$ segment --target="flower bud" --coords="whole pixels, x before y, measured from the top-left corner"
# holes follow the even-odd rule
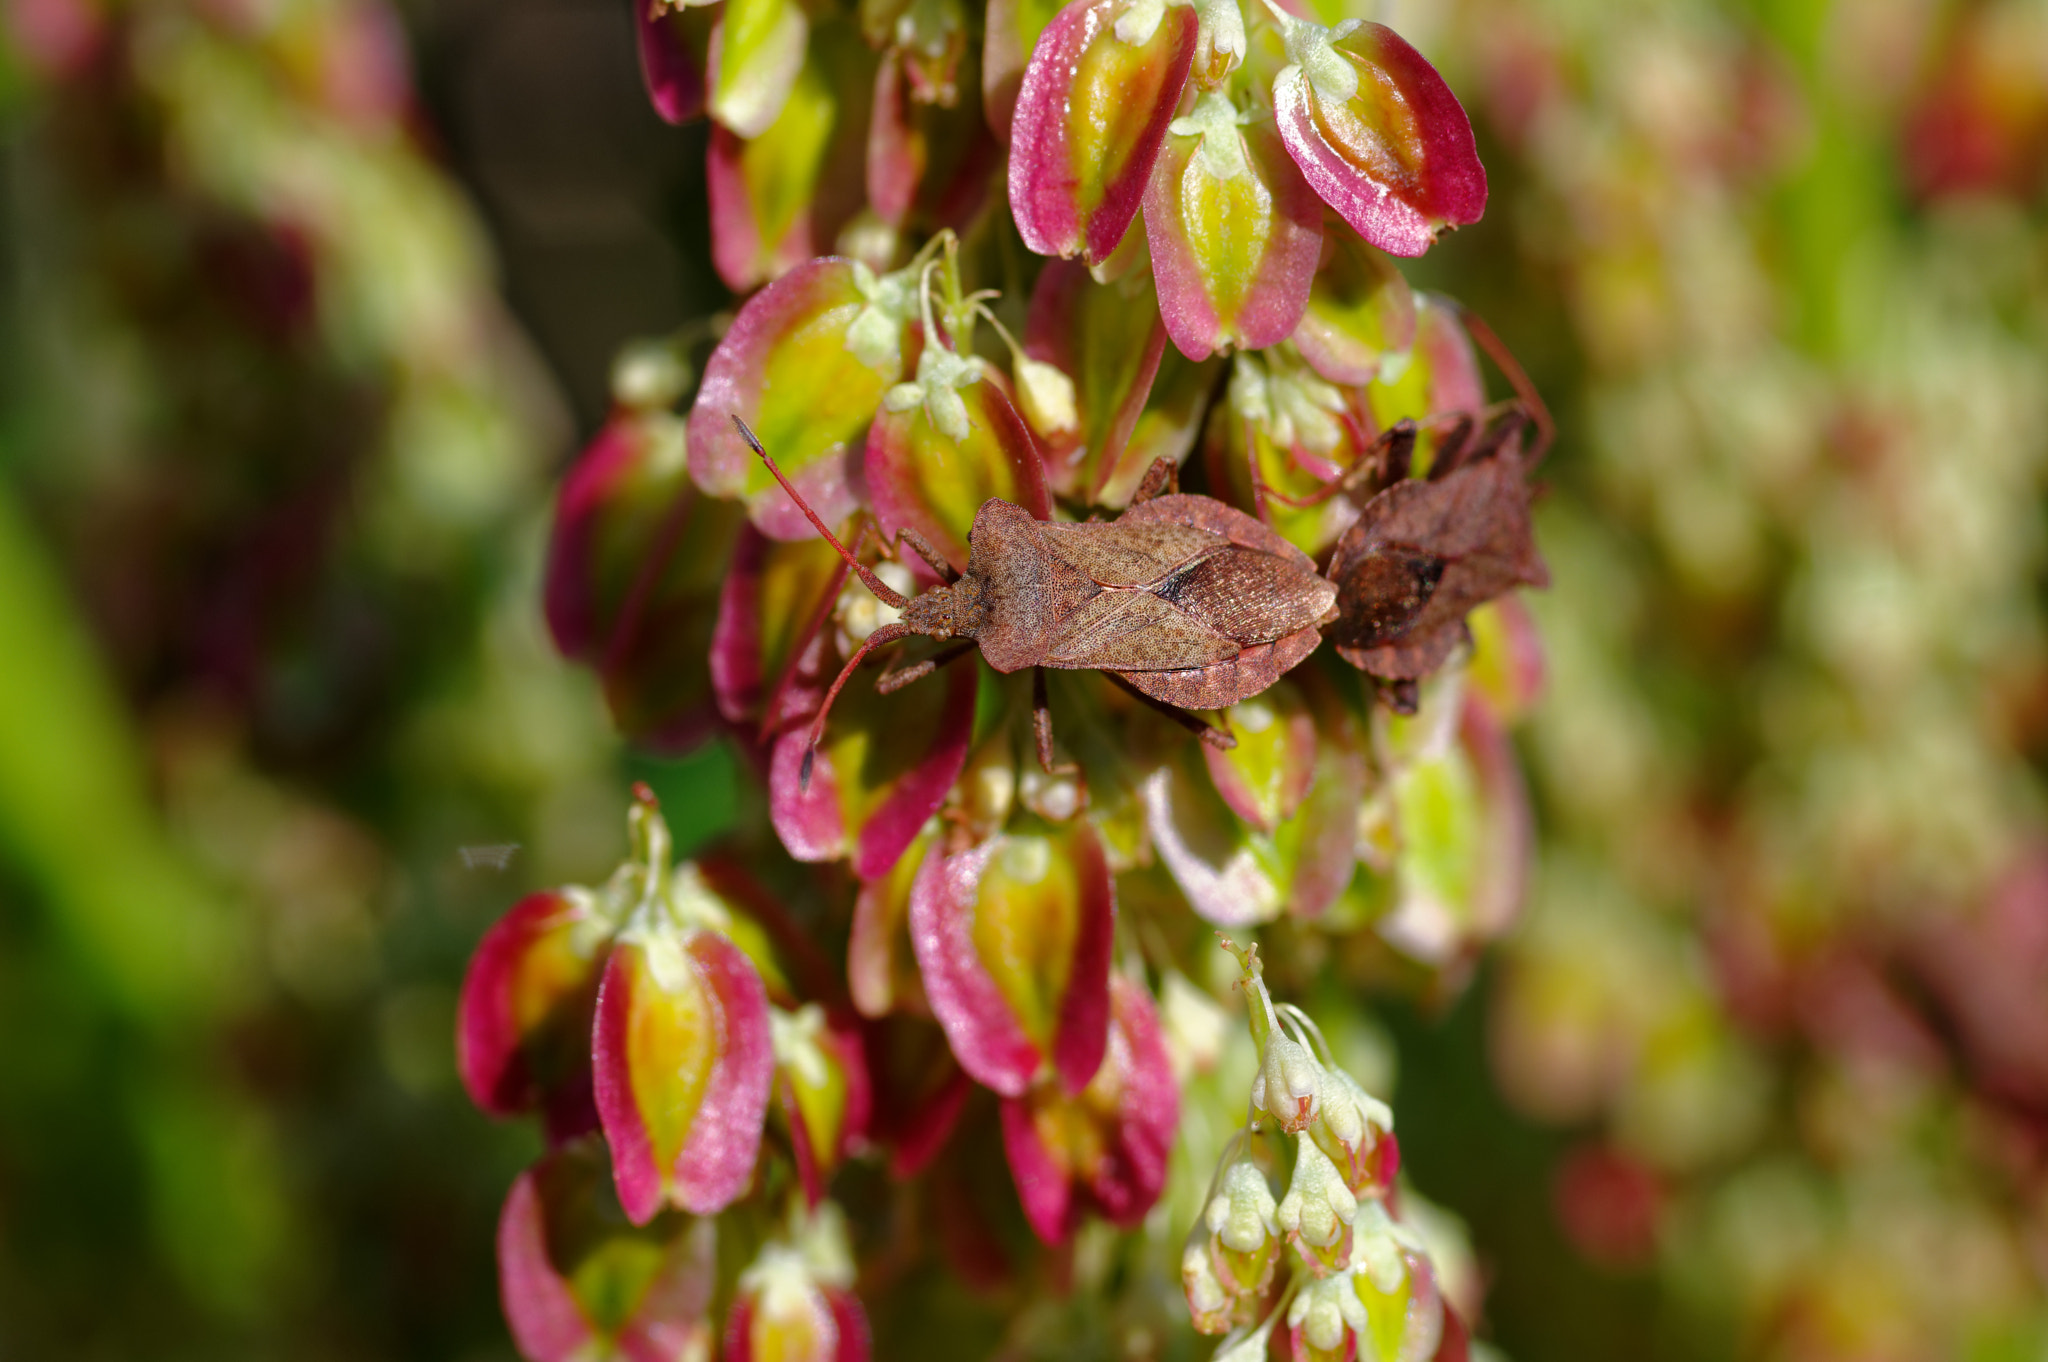
[[[1023,242],[1037,254],[1064,257],[1082,255],[1092,266],[1108,258],[1130,229],[1191,69],[1200,22],[1193,8],[1155,0],[1070,0],[1039,37],[1023,76],[1010,128],[1009,201]]]
[[[1368,1335],[1370,1320],[1363,1303],[1358,1299],[1350,1273],[1341,1273],[1307,1283],[1291,1302],[1287,1314],[1292,1356],[1300,1362],[1346,1362],[1362,1353],[1379,1361],[1379,1355],[1358,1348],[1358,1340]]]
[[[683,925],[650,910],[629,923],[607,966],[598,1001],[594,1048],[596,1103],[613,1159],[621,1204],[634,1224],[644,1224],[667,1202],[698,1214],[714,1214],[736,1199],[750,1182],[767,1107],[773,1064],[765,989],[753,964],[727,937],[712,929]]]
[[[1382,1203],[1368,1200],[1359,1206],[1350,1277],[1353,1297],[1365,1308],[1370,1330],[1361,1330],[1360,1354],[1401,1362],[1422,1362],[1435,1356],[1445,1328],[1445,1312],[1434,1269],[1418,1233],[1392,1220]]]
[[[498,1226],[497,1251],[502,1301],[515,1345],[530,1362],[571,1362],[595,1356],[660,1357],[708,1362],[713,1338],[708,1313],[715,1284],[715,1226],[713,1220],[666,1212],[639,1229],[626,1226],[606,1174],[604,1146],[593,1137],[564,1146],[521,1174],[510,1191]]]
[[[1259,1073],[1254,1077],[1251,1099],[1254,1108],[1267,1112],[1290,1134],[1306,1130],[1315,1116],[1322,1087],[1322,1068],[1306,1048],[1276,1029],[1269,1037]]]
[[[1078,426],[1075,386],[1071,378],[1051,363],[1022,356],[1013,363],[1013,378],[1018,397],[1019,408],[1036,433],[1043,438],[1073,432]]]
[[[1208,1236],[1202,1223],[1198,1222],[1188,1237],[1183,1250],[1181,1269],[1183,1285],[1194,1329],[1203,1334],[1221,1334],[1244,1322],[1239,1315],[1239,1299],[1227,1289],[1217,1271]]]
[[[811,1206],[819,1205],[827,1181],[845,1155],[865,1135],[870,1101],[867,1071],[857,1034],[829,1026],[821,1006],[809,1002],[792,1013],[771,1008],[769,1016],[771,1040],[776,1064],[775,1090],[781,1122],[789,1137],[799,1177]]]
[[[1420,256],[1444,229],[1477,221],[1485,208],[1487,188],[1468,117],[1434,68],[1390,28],[1351,20],[1332,30],[1285,15],[1281,19],[1289,65],[1275,77],[1272,93],[1274,117],[1286,146],[1311,186],[1369,243],[1398,256]]]
[[[1133,1228],[1157,1200],[1165,1181],[1168,1157],[1178,1123],[1179,1098],[1151,1000],[1141,985],[1119,975],[1111,981],[1112,1014],[1106,1054],[1086,1088],[1071,1096],[1056,1081],[1040,1080],[1023,1098],[1004,1101],[1001,1110],[1004,1144],[1026,1217],[1039,1237],[1050,1244],[1064,1242],[1078,1225],[1082,1212],[1092,1208],[1118,1227]]]
[[[1198,1331],[1216,1333],[1251,1322],[1273,1278],[1283,1245],[1274,1199],[1263,1174],[1250,1160],[1239,1160],[1226,1168],[1190,1239],[1190,1253],[1199,1252],[1199,1265],[1184,1254],[1183,1277]],[[1198,1296],[1205,1308],[1197,1309]]]
[[[683,746],[715,722],[706,658],[710,650],[711,604],[716,600],[741,520],[731,505],[689,494],[685,425],[666,410],[622,410],[614,413],[571,466],[557,499],[543,586],[547,622],[559,652],[599,670],[614,722],[628,735],[664,746]],[[658,577],[644,571],[649,562],[663,565]]]
[[[1353,1195],[1382,1195],[1390,1187],[1398,1165],[1398,1148],[1392,1132],[1392,1113],[1385,1104],[1367,1094],[1349,1074],[1334,1067],[1324,1068],[1316,1118],[1310,1128],[1310,1139],[1329,1157]]]
[[[839,1208],[827,1201],[809,1219],[794,1226],[788,1239],[769,1242],[739,1277],[738,1290],[728,1317],[723,1362],[867,1362],[871,1348],[865,1312],[850,1289],[854,1273]]]
[[[1264,111],[1242,110],[1223,92],[1209,92],[1185,115],[1173,120],[1145,193],[1144,218],[1162,316],[1173,342],[1189,359],[1199,360],[1230,345],[1255,350],[1284,340],[1303,318],[1322,245],[1322,205],[1287,154]]]
[[[1115,912],[1114,889],[1099,836],[1087,822],[1079,820],[1054,834],[1001,836],[950,857],[934,844],[911,890],[910,929],[927,996],[960,1065],[978,1081],[1006,1097],[1023,1097],[1043,1068],[1054,1071],[1065,1093],[1078,1093],[1097,1076],[1109,1038],[1112,1004],[1109,969]]]
[[[900,384],[886,395],[869,431],[864,472],[880,528],[888,537],[913,528],[957,568],[969,562],[968,535],[980,506],[992,497],[1015,502],[1040,519],[1049,517],[1051,506],[1037,441],[993,372],[981,361],[932,345],[922,353],[916,382]]]
[[[1343,1267],[1351,1255],[1352,1225],[1358,1213],[1358,1203],[1333,1164],[1305,1135],[1297,1140],[1297,1160],[1289,1190],[1276,1209],[1276,1222],[1308,1267],[1320,1277]]]
[[[855,262],[827,257],[798,266],[749,299],[710,358],[690,418],[690,473],[699,488],[716,498],[742,497],[755,524],[773,539],[811,539],[816,532],[733,427],[733,414],[746,421],[793,483],[828,524],[836,524],[860,504],[858,485],[861,442],[884,394],[906,374],[908,325],[916,310],[916,270],[878,276]]]
[[[588,1120],[590,1073],[589,1039],[603,957],[616,923],[605,920],[595,894],[574,887],[526,896],[484,936],[472,958],[462,987],[457,1035],[458,1070],[475,1105],[494,1116],[506,1117],[542,1106],[574,1125],[577,1110]]]

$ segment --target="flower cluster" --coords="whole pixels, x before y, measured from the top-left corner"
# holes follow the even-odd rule
[[[674,751],[719,734],[759,777],[780,851],[817,871],[804,936],[844,947],[844,1010],[872,1055],[907,1023],[944,1041],[903,1084],[914,1111],[877,1095],[873,1136],[906,1178],[940,1150],[975,1088],[990,1098],[1022,1219],[1045,1245],[1066,1245],[1090,1219],[1132,1229],[1162,1196],[1180,1115],[1177,1063],[1156,1001],[1193,919],[1234,928],[1277,920],[1374,938],[1428,970],[1455,970],[1519,902],[1528,818],[1505,732],[1541,673],[1532,630],[1507,591],[1547,580],[1530,531],[1528,475],[1550,433],[1540,401],[1490,331],[1449,302],[1412,291],[1392,260],[1479,216],[1486,190],[1467,119],[1433,68],[1387,28],[1349,21],[1327,29],[1281,6],[1078,0],[1059,10],[927,0],[841,12],[779,0],[640,10],[643,65],[656,108],[673,121],[709,112],[714,258],[733,289],[758,289],[732,314],[626,350],[614,371],[614,412],[564,481],[547,565],[546,610],[557,645],[599,672],[616,723],[637,742]],[[473,1091],[492,1111],[539,1104],[561,1138],[576,1130],[583,1054],[625,1217],[761,1215],[786,1181],[818,1217],[831,1163],[860,1132],[861,1044],[827,1044],[836,979],[795,998],[747,930],[749,893],[646,842],[610,889],[523,904],[482,950],[472,985],[495,997]],[[1354,1284],[1348,1306],[1320,1285],[1292,1296],[1310,1347],[1379,1297],[1423,1300],[1399,1226],[1380,1210],[1394,1167],[1383,1111],[1266,1010],[1272,1094],[1306,1074],[1297,1195],[1274,1212],[1321,1276]],[[1254,1244],[1219,1260],[1214,1324],[1265,1291],[1275,1258]],[[831,1277],[791,1227],[751,1280],[808,1272],[821,1339]],[[1478,351],[1503,368],[1516,397],[1489,406]],[[902,650],[875,685],[846,684],[879,647]],[[771,1095],[790,1138],[761,1155]]]
[[[551,1151],[515,1183],[501,1218],[498,1253],[508,1319],[523,1353],[544,1362],[611,1348],[632,1357],[708,1356],[719,1214],[750,1193],[758,1214],[780,1195],[790,1203],[787,1234],[767,1236],[730,1309],[726,1357],[864,1358],[865,1319],[848,1286],[843,1226],[823,1191],[833,1168],[864,1140],[870,1103],[865,1058],[851,1026],[831,1021],[817,1003],[797,1005],[764,931],[739,905],[758,891],[731,868],[672,863],[668,829],[644,786],[630,812],[632,854],[602,889],[571,887],[526,897],[487,934],[473,958],[460,999],[458,1069],[473,1101],[493,1115],[541,1114]],[[761,1157],[766,1132],[776,1134],[771,1158]]]
[[[1339,1362],[1366,1357],[1398,1362],[1462,1355],[1463,1327],[1445,1301],[1424,1236],[1399,1218],[1395,1181],[1399,1160],[1391,1112],[1338,1066],[1318,1027],[1303,1011],[1270,998],[1255,945],[1241,949],[1223,941],[1239,961],[1260,1065],[1249,1092],[1247,1126],[1224,1147],[1205,1205],[1184,1246],[1181,1270],[1190,1313],[1198,1331],[1228,1335],[1216,1355],[1231,1362],[1267,1357],[1270,1336],[1284,1321],[1291,1357],[1307,1362]],[[1286,1171],[1286,1192],[1276,1202],[1267,1169]],[[1261,1161],[1258,1136],[1270,1136]]]

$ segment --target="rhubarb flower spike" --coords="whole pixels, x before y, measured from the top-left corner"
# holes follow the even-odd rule
[[[1289,63],[1273,80],[1273,107],[1282,140],[1311,187],[1369,243],[1397,256],[1419,256],[1443,230],[1479,221],[1488,191],[1469,119],[1436,70],[1397,34],[1382,25],[1349,20],[1331,29],[1297,18],[1265,0],[1281,30]]]
[[[1109,259],[1131,226],[1190,74],[1200,23],[1193,8],[1160,0],[1071,0],[1041,33],[1023,77],[1010,129],[1009,201],[1024,244],[1039,254],[1064,257],[1080,255],[1092,266]]]
[[[1297,1137],[1297,1158],[1287,1195],[1280,1200],[1275,1215],[1278,1227],[1309,1268],[1319,1278],[1342,1268],[1351,1257],[1352,1227],[1360,1204],[1330,1160],[1306,1134]]]
[[[632,1223],[645,1224],[667,1203],[697,1214],[714,1214],[736,1199],[750,1183],[768,1103],[773,1064],[766,991],[756,965],[731,937],[741,925],[691,864],[670,868],[667,831],[648,798],[636,830],[636,856],[620,874],[638,890],[605,969],[597,1003],[593,1050],[596,1106],[612,1156],[620,1201]]]
[[[665,1359],[708,1358],[713,1341],[709,1312],[716,1283],[715,1221],[666,1212],[641,1229],[627,1226],[608,1182],[603,1145],[594,1139],[579,1140],[545,1157],[515,1180],[500,1218],[497,1241],[501,1296],[510,1330],[519,1352],[531,1362],[575,1362],[594,1357],[614,1357],[630,1362],[661,1362]]]
[[[727,1362],[867,1362],[871,1350],[865,1311],[850,1290],[854,1274],[843,1216],[835,1204],[827,1201],[808,1214],[794,1211],[785,1237],[769,1241],[739,1277],[737,1294],[729,1315],[722,1357]]]

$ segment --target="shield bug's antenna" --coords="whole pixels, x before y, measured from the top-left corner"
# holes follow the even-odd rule
[[[892,589],[845,547],[807,503],[751,430],[737,414],[728,414],[744,440],[762,461],[787,494],[824,539],[833,547],[872,593],[886,604],[898,609],[906,606],[908,598]]]

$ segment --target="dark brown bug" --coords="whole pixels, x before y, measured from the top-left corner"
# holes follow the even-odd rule
[[[1221,708],[1263,691],[1316,648],[1320,622],[1338,595],[1306,555],[1254,518],[1204,496],[1157,493],[1171,467],[1154,468],[1132,507],[1112,522],[1064,523],[1041,521],[1013,503],[991,498],[978,509],[970,535],[970,561],[963,575],[909,531],[903,537],[946,583],[909,599],[891,589],[846,549],[806,504],[748,428],[735,417],[735,425],[798,506],[879,599],[903,612],[900,620],[875,630],[846,664],[828,692],[811,731],[813,752],[834,698],[869,651],[911,636],[971,640],[991,667],[1004,674],[1035,667],[1034,714],[1039,759],[1053,768],[1043,668],[1098,669],[1219,747],[1235,745],[1231,735],[1195,719],[1187,710]],[[882,676],[877,688],[892,690],[930,673],[943,657]]]
[[[1311,504],[1341,492],[1362,505],[1360,515],[1335,544],[1326,574],[1338,589],[1335,617],[1324,630],[1341,657],[1381,681],[1384,695],[1397,710],[1413,709],[1416,682],[1439,668],[1467,636],[1466,613],[1518,585],[1547,586],[1548,572],[1535,546],[1529,513],[1532,491],[1526,475],[1547,449],[1554,430],[1548,413],[1521,369],[1484,322],[1466,312],[1465,326],[1509,377],[1517,398],[1489,409],[1479,421],[1467,413],[1436,419],[1436,453],[1424,479],[1409,477],[1418,426],[1405,420],[1385,431],[1339,479],[1307,499],[1279,498],[1293,505]],[[1523,443],[1533,427],[1535,437],[1525,453]]]

